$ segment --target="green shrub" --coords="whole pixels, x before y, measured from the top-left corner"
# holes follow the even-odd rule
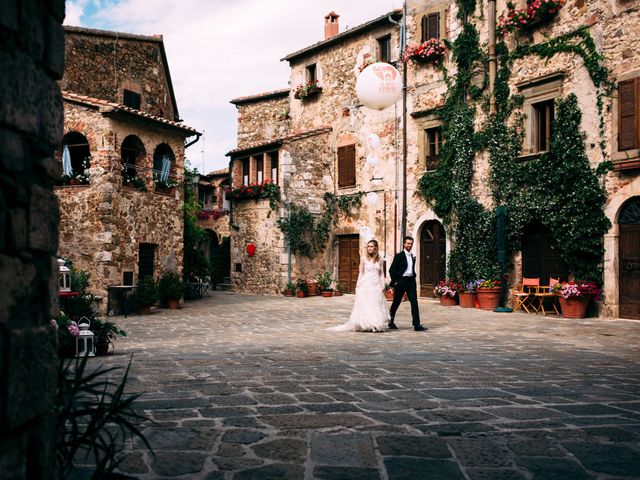
[[[145,307],[155,305],[159,299],[159,294],[157,284],[150,275],[139,279],[135,292],[132,296],[132,301],[139,307]]]
[[[178,300],[184,296],[184,284],[180,275],[175,272],[166,272],[161,278],[158,284],[160,299],[161,303],[164,304],[169,300]]]

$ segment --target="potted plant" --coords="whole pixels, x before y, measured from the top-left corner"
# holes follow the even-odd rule
[[[518,30],[525,30],[550,20],[565,4],[567,0],[528,0],[526,8],[521,9],[517,8],[511,1],[507,2],[507,12],[499,17],[497,24],[497,33],[502,36],[510,32],[514,32]]]
[[[293,282],[288,282],[285,286],[283,290],[283,295],[289,297],[293,297],[296,286]]]
[[[550,291],[559,295],[559,301],[561,308],[563,318],[584,318],[590,301],[593,297],[598,302],[602,297],[602,291],[595,282],[578,280],[574,282],[564,282],[555,284]]]
[[[311,279],[307,279],[306,282],[308,288],[307,295],[310,296],[317,296],[318,294],[318,281],[312,278]]]
[[[431,38],[419,44],[409,45],[402,54],[402,59],[406,64],[409,60],[418,63],[426,63],[438,66],[442,64],[446,54],[446,47],[444,41],[436,38]]]
[[[118,336],[126,337],[127,335],[125,331],[119,328],[114,322],[108,321],[103,322],[96,318],[92,320],[90,328],[94,334],[95,348],[96,355],[107,355],[113,353],[113,349],[110,348]]]
[[[472,280],[464,284],[463,290],[458,292],[460,306],[464,308],[474,308],[476,299],[476,290],[480,284],[482,280]]]
[[[179,300],[184,296],[184,284],[180,275],[176,272],[165,272],[161,278],[158,284],[160,299],[162,305],[168,305],[168,309],[177,309],[179,305]]]
[[[480,308],[484,310],[493,310],[500,305],[501,285],[501,280],[497,279],[480,279],[476,291],[476,292]]]
[[[459,289],[460,289],[460,285],[452,281],[447,281],[443,280],[438,283],[434,289],[434,294],[440,297],[440,302],[442,306],[453,306],[457,305],[456,297]]]
[[[341,283],[337,282],[336,282],[334,287],[333,296],[342,296],[345,289],[345,288]]]
[[[151,276],[145,276],[139,280],[137,286],[133,295],[133,299],[135,302],[141,315],[146,315],[150,314],[150,307],[156,304],[159,298],[158,288],[156,283]]]
[[[333,290],[331,287],[333,280],[329,271],[323,271],[318,277],[317,283],[323,297],[331,297],[333,294]]]
[[[393,301],[394,294],[394,290],[393,287],[390,286],[389,283],[385,283],[384,291],[384,295],[387,300],[389,301]]]
[[[294,98],[301,100],[308,98],[320,93],[322,91],[322,87],[319,86],[318,80],[313,81],[309,81],[305,83],[298,85],[294,90]]]
[[[296,283],[296,287],[297,295],[298,298],[303,298],[307,296],[308,292],[308,288],[307,281],[303,279],[299,279]]]

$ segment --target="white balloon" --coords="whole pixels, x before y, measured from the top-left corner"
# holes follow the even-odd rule
[[[373,192],[369,192],[367,195],[367,203],[371,206],[372,206],[376,205],[378,201],[378,197],[377,193]]]
[[[379,147],[381,142],[380,138],[377,134],[373,133],[368,136],[368,140],[369,146],[373,149],[377,148]]]
[[[378,157],[372,154],[370,154],[366,157],[366,161],[370,166],[374,167],[380,164],[380,161]]]
[[[322,180],[323,184],[327,187],[332,187],[333,185],[333,179],[328,175],[324,175],[322,178]]]
[[[356,93],[360,101],[366,106],[373,109],[381,110],[394,104],[399,98],[402,92],[402,81],[398,70],[390,64],[378,62],[365,68],[358,77],[356,83]]]

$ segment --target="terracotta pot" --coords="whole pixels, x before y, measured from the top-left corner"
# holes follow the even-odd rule
[[[151,307],[149,306],[140,306],[139,309],[139,315],[150,315],[151,313]]]
[[[287,297],[293,297],[294,295],[294,291],[291,289],[284,289],[283,294]]]
[[[459,293],[459,303],[461,307],[466,308],[475,308],[475,303],[476,297],[475,293],[466,292],[463,292]]]
[[[577,297],[571,297],[567,299],[560,297],[559,301],[561,308],[563,318],[585,318],[587,309],[592,296],[579,296]]]
[[[384,291],[385,298],[389,301],[392,301],[394,296],[394,292],[393,288],[389,288]]]
[[[297,291],[296,296],[299,298],[304,298],[306,296],[304,291]]]
[[[323,291],[322,294],[322,296],[326,298],[334,296],[332,291]]]
[[[170,309],[178,309],[179,305],[179,299],[168,299],[167,301],[169,310]]]
[[[337,290],[336,290],[333,292],[333,296],[341,296],[344,294],[341,291]]]
[[[500,303],[501,287],[496,287],[492,288],[477,288],[477,298],[481,309],[491,311],[498,307]]]
[[[308,295],[310,296],[314,296],[318,295],[318,283],[313,281],[308,281],[307,283],[308,291]]]
[[[457,304],[456,297],[452,297],[447,295],[441,295],[440,300],[440,305],[448,307],[452,306],[456,306]]]

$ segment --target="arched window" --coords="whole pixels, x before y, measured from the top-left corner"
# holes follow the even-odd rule
[[[128,185],[136,183],[136,178],[138,178],[138,182],[143,179],[138,177],[138,168],[143,166],[143,162],[146,155],[146,151],[142,142],[136,135],[129,135],[123,140],[121,147],[121,158],[122,164],[121,168],[123,179],[123,184]]]
[[[74,131],[68,133],[62,138],[62,144],[63,183],[89,184],[89,174],[88,170],[90,167],[91,157],[89,144],[87,139],[83,134]]]
[[[169,145],[162,143],[155,148],[153,159],[153,176],[156,188],[156,190],[162,190],[177,186],[176,176],[174,172],[175,168],[175,156],[173,151]]]

